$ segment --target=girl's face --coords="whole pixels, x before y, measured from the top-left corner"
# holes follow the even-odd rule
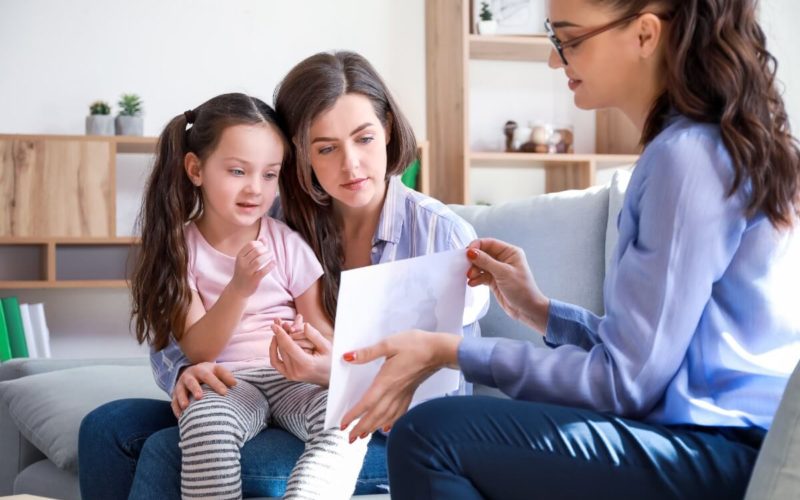
[[[193,153],[186,154],[185,167],[191,181],[202,189],[204,212],[202,216],[207,222],[225,227],[250,227],[256,224],[272,205],[277,193],[278,179],[284,152],[284,144],[282,138],[273,126],[264,124],[252,125],[234,125],[225,129],[215,150],[201,163]]]
[[[370,99],[360,94],[345,94],[338,99],[332,108],[320,114],[312,121],[309,132],[310,144],[310,159],[313,171],[322,187],[332,198],[336,208],[362,208],[382,206],[386,185],[387,156],[386,147],[390,137],[376,114]]]
[[[563,68],[569,80],[568,85],[573,92],[576,106],[583,109],[594,109],[610,107],[625,108],[628,100],[637,98],[640,92],[638,88],[642,78],[642,48],[638,28],[638,18],[598,34],[574,46],[562,50],[568,64],[564,65],[556,50],[552,50],[548,61],[551,68]],[[618,20],[624,15],[586,0],[550,0],[549,5],[549,19],[556,37],[564,43]]]

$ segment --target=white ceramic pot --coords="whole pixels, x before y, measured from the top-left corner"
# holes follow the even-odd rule
[[[479,34],[488,35],[497,33],[497,22],[494,20],[485,21],[480,19],[477,24],[477,29]]]

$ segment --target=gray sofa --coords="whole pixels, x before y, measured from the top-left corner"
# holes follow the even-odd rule
[[[145,359],[131,360],[13,360],[0,366],[0,495],[26,493],[65,499],[79,498],[77,479],[77,434],[80,421],[86,413],[106,401],[126,397],[166,398],[156,387]],[[616,215],[620,208],[629,174],[619,171],[608,186],[535,197],[492,207],[469,206],[452,208],[474,225],[479,235],[504,239],[523,247],[540,286],[550,296],[602,312],[602,283],[611,249],[616,241]],[[759,457],[748,492],[748,499],[800,498],[800,370],[796,370]],[[494,301],[480,324],[484,336],[503,336],[541,342],[539,336],[508,318]],[[493,389],[477,386],[476,393],[498,395]]]

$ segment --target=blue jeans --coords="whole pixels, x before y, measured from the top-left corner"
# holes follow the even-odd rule
[[[592,411],[545,404],[483,397],[453,397],[429,401],[413,409],[396,423],[389,437],[388,448],[389,475],[393,499],[523,499],[548,498],[571,499],[639,498],[656,499],[711,499],[742,498],[764,433],[762,429],[705,428],[697,426],[665,426],[634,421]]]
[[[84,500],[145,499],[180,499],[181,452],[178,446],[179,438],[177,423],[168,402],[144,399],[127,399],[110,402],[92,411],[82,422],[79,437],[79,474],[81,494]],[[262,496],[282,496],[291,470],[302,452],[304,443],[280,428],[268,428],[246,443],[241,452],[243,493],[245,497]],[[355,494],[385,493],[388,482],[386,462],[386,437],[376,433],[371,440],[356,488]]]

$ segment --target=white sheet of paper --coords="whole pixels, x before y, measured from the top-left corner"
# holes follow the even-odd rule
[[[326,428],[338,428],[345,413],[361,399],[384,362],[383,358],[364,365],[356,365],[343,362],[342,355],[346,352],[369,346],[396,332],[411,329],[461,334],[466,292],[466,273],[470,266],[463,249],[459,249],[415,258],[401,260],[342,272],[338,300],[332,356],[332,364],[325,424]],[[442,369],[425,381],[416,391],[412,403],[443,395],[458,388],[460,376],[458,370]]]

